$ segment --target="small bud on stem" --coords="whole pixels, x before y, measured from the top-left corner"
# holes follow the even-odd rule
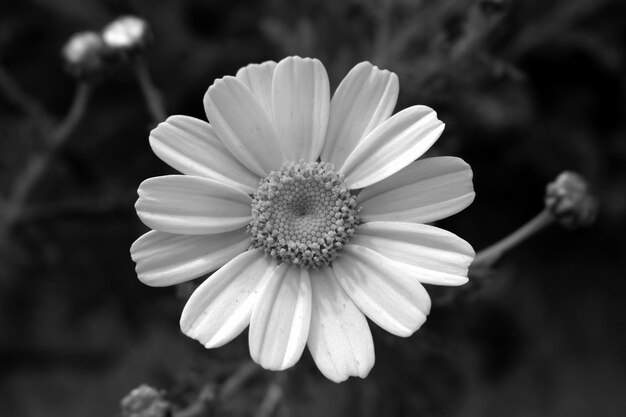
[[[579,174],[569,171],[565,171],[558,176],[554,182],[548,184],[546,188],[545,200],[545,206],[560,224],[569,229],[574,229],[592,224],[597,216],[598,208],[598,203],[596,198],[591,194],[589,185],[585,179]]]
[[[478,253],[472,265],[474,271],[484,270],[491,267],[506,253],[533,235],[555,222],[569,229],[575,229],[579,227],[591,225],[597,216],[598,206],[597,199],[591,194],[589,185],[583,177],[573,172],[565,171],[558,176],[555,181],[548,184],[546,188],[545,207],[537,216],[505,238],[483,250]]]

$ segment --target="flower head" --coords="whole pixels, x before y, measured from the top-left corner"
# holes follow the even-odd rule
[[[109,23],[102,31],[102,37],[106,45],[111,52],[122,54],[131,54],[143,49],[149,42],[151,38],[149,25],[144,19],[134,16],[122,16]]]
[[[67,41],[62,50],[62,56],[68,69],[74,76],[81,77],[89,77],[101,71],[103,67],[103,54],[105,47],[104,43],[100,35],[95,32],[88,31],[86,32],[80,32],[75,34]]]
[[[459,158],[441,157],[418,160],[438,138],[445,126],[427,106],[413,106],[392,115],[398,94],[398,76],[364,61],[352,69],[331,98],[326,70],[318,60],[289,57],[277,63],[271,61],[242,68],[235,77],[220,78],[209,88],[203,101],[210,124],[190,117],[173,116],[153,130],[149,140],[156,155],[183,174],[152,178],[141,183],[136,208],[140,219],[152,229],[133,244],[131,252],[140,281],[153,286],[173,285],[216,271],[193,292],[181,315],[182,332],[210,348],[225,345],[249,326],[249,346],[252,359],[267,369],[280,370],[296,364],[306,345],[323,375],[337,382],[352,376],[365,377],[375,362],[373,343],[366,317],[394,335],[409,337],[424,323],[430,310],[430,299],[422,284],[459,285],[467,282],[467,271],[475,253],[470,245],[452,233],[427,224],[459,212],[474,200],[471,168]]]

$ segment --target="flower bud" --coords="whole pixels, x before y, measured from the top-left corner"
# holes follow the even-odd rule
[[[546,189],[545,202],[546,207],[559,223],[568,228],[573,229],[583,226],[588,226],[593,223],[597,215],[598,209],[598,203],[596,198],[592,194],[590,190],[590,186],[584,178],[578,174],[570,171],[565,171],[558,176],[554,182],[548,184]]]
[[[123,58],[133,54],[137,53],[145,48],[151,39],[149,25],[144,19],[134,16],[122,16],[109,23],[102,31],[102,37],[107,47],[111,53],[120,55]]]
[[[121,404],[122,417],[165,417],[169,415],[171,406],[169,402],[163,398],[163,394],[155,389],[147,385],[142,385],[130,392],[126,397],[122,399]]]
[[[74,34],[66,43],[62,50],[62,56],[69,71],[76,77],[83,78],[92,76],[100,72],[103,68],[103,54],[105,47],[104,43],[100,35],[95,32],[89,31]]]

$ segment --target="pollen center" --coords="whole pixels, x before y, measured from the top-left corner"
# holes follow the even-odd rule
[[[342,175],[335,172],[332,164],[300,161],[286,163],[280,170],[271,172],[261,183],[253,198],[252,207],[252,219],[248,228],[252,236],[252,246],[263,250],[280,262],[286,262],[312,268],[329,265],[352,236],[359,221],[355,199],[345,184]]]

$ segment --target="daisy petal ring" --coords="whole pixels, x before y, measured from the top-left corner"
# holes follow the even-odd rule
[[[296,364],[307,346],[321,373],[337,383],[351,376],[366,377],[374,363],[374,346],[367,319],[394,335],[408,337],[421,327],[432,305],[423,284],[454,286],[464,284],[475,252],[467,242],[447,231],[427,224],[457,213],[473,202],[472,172],[468,164],[456,157],[420,158],[440,136],[445,126],[430,107],[415,105],[392,115],[399,92],[397,75],[362,61],[347,74],[331,98],[328,77],[320,60],[290,56],[277,63],[270,61],[241,68],[236,75],[216,80],[203,97],[208,122],[184,116],[172,116],[151,132],[150,145],[157,156],[182,174],[149,178],[139,186],[136,210],[141,221],[152,229],[132,244],[131,253],[139,279],[149,286],[169,286],[211,274],[193,293],[184,308],[180,322],[183,333],[212,349],[230,342],[249,326],[249,348],[252,359],[268,370],[283,370]]]

